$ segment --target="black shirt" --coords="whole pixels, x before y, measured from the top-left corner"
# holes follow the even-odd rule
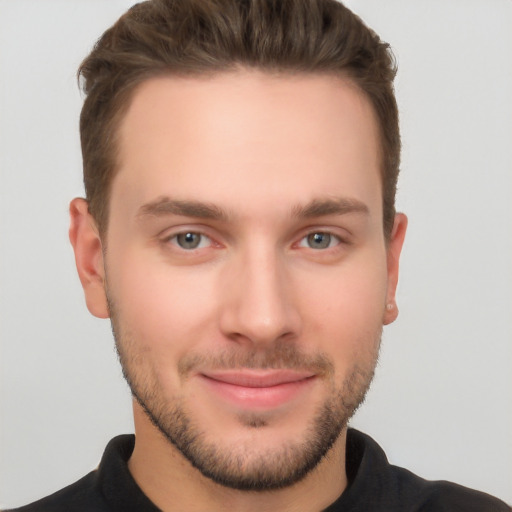
[[[511,512],[511,508],[501,501],[486,494],[444,481],[427,481],[402,468],[390,465],[383,451],[371,437],[349,428],[347,439],[346,464],[349,485],[342,494],[325,512],[430,512],[458,511],[463,512]],[[127,462],[133,450],[135,439],[134,435],[123,435],[115,438],[108,444],[98,468],[73,484],[49,496],[31,504],[11,511],[16,512],[155,512],[159,510],[143,493],[132,477],[128,469]]]

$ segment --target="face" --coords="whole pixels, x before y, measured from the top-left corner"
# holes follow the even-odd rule
[[[315,467],[340,435],[369,386],[377,359],[382,325],[397,316],[385,306],[394,301],[398,261],[406,221],[398,215],[391,241],[387,245],[383,236],[378,134],[372,109],[363,95],[349,82],[329,76],[270,75],[253,71],[241,71],[208,78],[160,78],[147,81],[137,91],[120,128],[119,172],[113,180],[109,224],[104,252],[91,220],[77,205],[71,230],[89,308],[96,316],[111,317],[123,370],[138,403],[161,433],[202,473],[220,484],[241,489],[271,489],[295,483]]]

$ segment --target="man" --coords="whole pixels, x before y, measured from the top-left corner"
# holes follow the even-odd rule
[[[506,505],[486,495],[450,484],[427,482],[387,463],[384,454],[371,438],[347,429],[348,420],[366,395],[375,368],[382,326],[395,321],[398,311],[395,299],[399,257],[407,224],[404,214],[395,214],[394,201],[399,159],[397,111],[392,89],[394,71],[387,47],[345,8],[335,2],[152,2],[136,6],[105,34],[80,69],[87,96],[80,120],[87,198],[72,201],[70,236],[89,311],[100,318],[110,317],[123,370],[133,394],[136,437],[118,437],[108,446],[99,469],[75,484],[22,510],[325,510],[507,510]]]

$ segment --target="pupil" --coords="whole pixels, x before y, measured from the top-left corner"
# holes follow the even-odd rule
[[[327,248],[330,243],[330,235],[326,233],[315,233],[308,236],[308,240],[309,244],[312,248],[318,249]]]
[[[195,248],[199,245],[200,239],[199,235],[195,233],[192,233],[188,233],[179,234],[178,237],[178,244],[184,248],[191,249]]]

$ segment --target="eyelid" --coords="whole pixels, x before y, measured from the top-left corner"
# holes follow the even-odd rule
[[[315,230],[306,234],[299,239],[298,244],[299,247],[302,247],[316,251],[325,251],[330,249],[334,249],[339,245],[344,243],[343,239],[338,235],[332,232],[324,230]],[[330,238],[328,247],[323,247],[315,248],[308,245],[308,238],[312,235],[317,234],[328,235]],[[330,245],[333,240],[337,242],[335,245]]]
[[[210,237],[202,233],[196,232],[189,230],[174,234],[167,238],[167,242],[171,243],[181,250],[188,252],[191,252],[195,250],[203,249],[212,245],[212,241]],[[181,235],[185,235],[187,234],[192,234],[196,235],[200,237],[199,243],[197,247],[186,248],[181,246],[178,242],[178,238]],[[207,239],[206,246],[204,243]]]
[[[341,243],[347,245],[351,244],[352,234],[350,231],[340,226],[313,225],[315,226],[308,226],[300,231],[295,239],[298,240],[294,245],[300,242],[309,236],[317,233],[326,234],[336,238]]]
[[[225,246],[226,238],[232,238],[226,233],[218,235],[216,231],[212,234],[210,227],[203,225],[183,224],[178,226],[168,227],[160,231],[155,237],[159,241],[165,245],[175,238],[180,234],[191,233],[197,234],[208,239],[210,242],[207,246],[220,247]],[[317,233],[327,234],[335,238],[338,242],[336,246],[327,248],[322,250],[334,249],[338,245],[350,245],[354,242],[351,240],[352,234],[347,229],[337,226],[329,226],[321,225],[312,226],[310,225],[301,229],[297,235],[293,237],[296,241],[291,244],[296,247],[310,235]],[[173,246],[186,252],[191,252],[198,249],[186,249],[182,248],[176,243],[172,243]]]
[[[209,247],[221,245],[205,226],[191,225],[180,225],[163,230],[157,235],[157,239],[164,245],[168,244],[184,252],[192,252],[196,250],[204,249]],[[191,233],[196,234],[204,238],[209,240],[209,244],[205,247],[201,247],[190,249],[186,249],[178,245],[174,240],[180,235],[186,234],[187,233]]]

